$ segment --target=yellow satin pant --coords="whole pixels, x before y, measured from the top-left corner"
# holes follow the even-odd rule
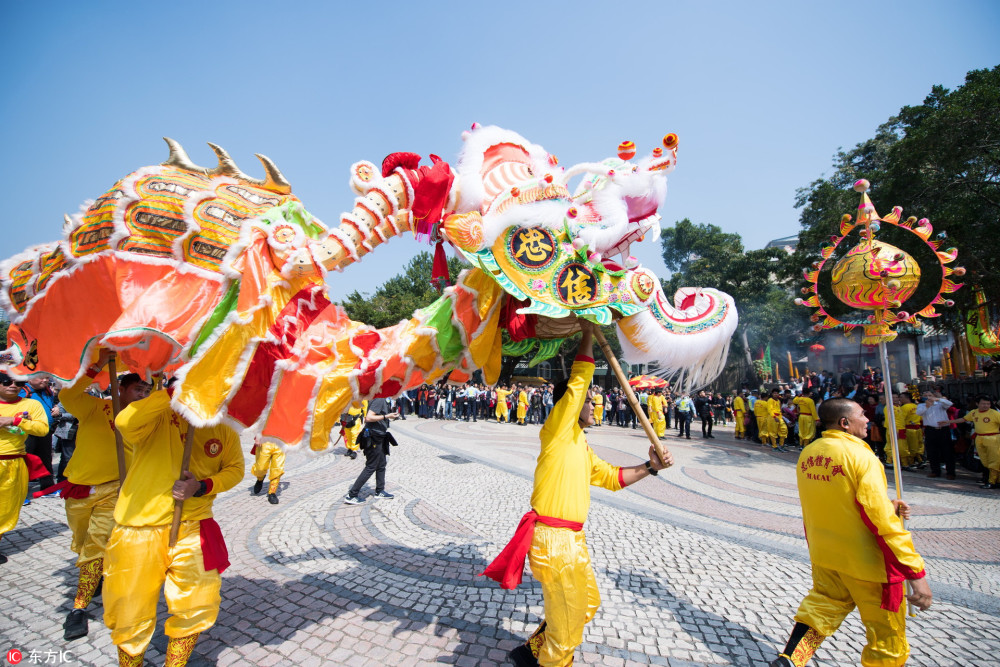
[[[1000,478],[1000,435],[986,436],[977,435],[975,439],[976,450],[979,454],[982,465],[990,471],[988,481],[995,484]]]
[[[922,429],[905,428],[906,438],[906,445],[907,453],[911,460],[924,454],[924,446]]]
[[[800,444],[804,445],[807,444],[813,440],[815,436],[815,420],[811,415],[807,417],[800,417],[798,420],[799,434]]]
[[[583,531],[575,531],[565,528],[555,528],[537,522],[529,556],[529,561],[533,575],[542,585],[546,626],[544,643],[537,657],[541,667],[560,667],[571,664],[576,647],[582,642],[584,625],[593,619],[601,602]]]
[[[65,499],[65,507],[67,522],[72,534],[71,550],[79,555],[75,566],[80,567],[86,562],[103,558],[108,540],[114,525],[113,513],[118,496],[118,479],[94,487],[90,496],[81,499],[69,498]]]
[[[251,474],[259,480],[263,480],[265,476],[269,476],[269,493],[276,493],[279,483],[284,471],[285,453],[279,446],[273,443],[268,442],[257,445],[255,461],[251,468]]]
[[[19,519],[20,512],[28,492],[29,475],[26,463],[22,457],[15,459],[0,460],[0,538],[15,527]]]
[[[360,415],[354,427],[344,429],[344,438],[346,448],[350,451],[359,451],[359,446],[357,439],[364,425],[363,415]]]
[[[504,401],[500,401],[502,402],[498,402],[495,413],[498,421],[509,421],[509,409]]]
[[[217,570],[205,572],[201,547],[199,521],[185,521],[181,523],[177,544],[172,548],[168,547],[170,526],[135,527],[116,525],[108,542],[105,560],[105,580],[103,592],[104,621],[111,631],[112,642],[133,656],[143,654],[155,630],[157,606],[162,588],[170,615],[165,624],[165,634],[172,638],[181,638],[205,631],[214,625],[219,613],[221,578]]]
[[[595,425],[601,426],[603,422],[604,410],[603,404],[594,407],[594,417]]]
[[[745,434],[746,427],[744,423],[745,413],[740,411],[735,411],[735,427],[734,432],[736,436],[741,436]]]
[[[832,636],[846,617],[856,606],[866,630],[867,643],[862,652],[861,663],[862,667],[895,667],[904,665],[910,652],[905,634],[906,603],[905,598],[897,612],[881,609],[882,583],[858,580],[836,571],[813,566],[813,587],[802,602],[794,620],[808,625],[824,636]]]
[[[771,440],[771,434],[769,422],[773,423],[773,419],[769,417],[757,417],[758,431],[758,436],[763,443],[769,443]]]
[[[518,422],[523,424],[527,413],[527,406],[519,403],[517,407],[517,416]]]
[[[666,422],[662,411],[658,410],[652,410],[650,413],[650,421],[658,438],[664,437],[666,430]]]
[[[772,438],[772,445],[782,444],[787,437],[788,433],[787,425],[785,424],[784,420],[779,418],[776,422],[772,417],[770,423],[770,434]]]

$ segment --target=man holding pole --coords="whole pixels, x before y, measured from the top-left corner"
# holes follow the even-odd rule
[[[650,446],[648,462],[625,469],[613,466],[597,457],[587,444],[583,429],[593,424],[593,407],[587,393],[594,371],[592,343],[593,333],[590,324],[582,321],[583,336],[568,379],[556,386],[554,396],[556,403],[541,431],[541,451],[537,461],[530,510],[522,519],[513,538],[483,574],[499,582],[503,588],[514,588],[521,582],[525,555],[529,558],[534,576],[542,585],[545,618],[527,643],[512,651],[510,656],[516,665],[553,667],[572,664],[575,649],[582,641],[584,627],[595,615],[600,599],[583,531],[590,504],[590,485],[619,490],[672,464],[672,456],[666,452],[662,462]]]
[[[71,549],[79,555],[76,564],[79,571],[77,589],[73,606],[64,624],[64,639],[69,640],[84,636],[88,633],[88,618],[85,610],[94,595],[102,575],[106,545],[114,524],[114,511],[120,485],[115,436],[112,400],[92,396],[85,391],[112,358],[113,352],[103,349],[98,359],[75,384],[62,390],[59,396],[62,405],[78,419],[77,447],[65,471],[67,480],[61,483],[68,525],[72,534]],[[129,373],[118,381],[119,400],[122,408],[149,395],[150,387],[137,374]]]
[[[168,390],[161,390],[124,408],[114,423],[132,450],[132,458],[114,513],[116,524],[108,542],[105,559],[104,615],[122,666],[142,666],[144,654],[155,628],[157,604],[162,586],[170,614],[164,626],[169,638],[165,667],[179,667],[186,664],[199,634],[215,624],[220,604],[221,573],[229,565],[228,554],[219,526],[211,516],[215,496],[241,482],[245,472],[243,453],[236,433],[225,424],[200,428],[192,433],[189,467],[182,473],[186,434],[192,427],[171,409]],[[182,504],[177,544],[170,545],[171,522],[175,512],[175,501]]]
[[[822,402],[818,414],[826,431],[800,453],[797,468],[797,481],[813,575],[813,586],[802,602],[795,617],[796,623],[784,650],[770,667],[804,667],[824,638],[833,634],[851,611],[857,606],[868,640],[861,657],[862,666],[904,665],[909,653],[905,632],[904,582],[909,581],[913,591],[906,600],[923,611],[931,606],[932,594],[925,578],[924,564],[901,520],[909,517],[909,507],[901,500],[889,500],[884,468],[864,440],[868,421],[859,403],[839,398]]]

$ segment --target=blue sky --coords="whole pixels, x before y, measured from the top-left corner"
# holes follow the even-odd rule
[[[934,84],[957,87],[968,70],[1000,64],[1000,3],[990,1],[826,3],[804,2],[304,2],[0,2],[0,146],[0,190],[4,205],[2,257],[59,237],[63,212],[74,212],[132,170],[167,159],[161,135],[179,140],[197,163],[215,164],[206,140],[223,145],[247,173],[263,175],[253,152],[274,158],[312,214],[331,224],[354,200],[347,184],[348,167],[360,158],[379,162],[388,152],[404,150],[454,159],[461,146],[460,135],[473,121],[509,127],[558,155],[562,165],[612,156],[619,141],[631,139],[645,155],[670,131],[680,136],[679,162],[661,212],[665,226],[685,217],[740,233],[749,249],[798,231],[795,190],[830,172],[833,153],[865,139],[901,106],[920,103]],[[397,239],[327,283],[335,300],[354,289],[370,291],[423,248],[410,239]],[[648,241],[632,253],[665,277],[658,245]]]

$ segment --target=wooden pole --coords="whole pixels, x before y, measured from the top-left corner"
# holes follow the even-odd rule
[[[195,429],[189,422],[186,434],[180,474],[178,479],[183,479],[185,474],[188,470],[192,453],[193,439]],[[183,501],[174,500],[174,513],[170,532],[169,547],[175,547],[178,538],[180,522],[182,517]]]
[[[661,462],[666,465],[665,454],[667,450],[661,443],[656,433],[643,410],[628,381],[606,339],[598,326],[591,324],[592,331],[606,359],[611,367],[624,391],[631,407],[642,425],[645,432]]]
[[[113,419],[116,419],[120,411],[120,401],[119,388],[116,365],[116,355],[112,352],[108,360],[108,366],[110,378],[110,387],[113,415]],[[114,430],[119,478],[119,491],[125,480],[126,474],[125,454],[124,444],[120,433],[116,427]]]

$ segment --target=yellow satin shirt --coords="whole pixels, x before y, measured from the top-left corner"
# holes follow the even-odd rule
[[[86,388],[94,381],[85,374],[75,384],[60,391],[59,398],[61,403],[79,422],[76,439],[76,448],[65,471],[65,476],[71,483],[86,486],[94,486],[119,479],[112,403],[110,399],[98,398],[86,393]],[[126,446],[126,469],[131,455],[130,448]]]
[[[541,447],[535,471],[531,506],[538,514],[581,523],[585,522],[589,511],[591,484],[615,491],[621,489],[619,468],[599,458],[590,448],[578,421],[594,371],[594,363],[577,358],[573,363],[566,393],[553,408],[540,433]]]
[[[25,441],[28,435],[44,436],[50,431],[44,406],[35,399],[19,398],[15,403],[7,403],[0,401],[0,416],[10,417],[20,414],[22,418],[17,427],[23,433],[15,433],[6,427],[0,428],[0,455],[16,455],[25,453]],[[26,411],[28,416],[24,417]]]
[[[171,523],[173,514],[172,487],[179,478],[188,423],[171,409],[169,396],[164,389],[151,394],[148,398],[134,402],[120,412],[115,422],[125,441],[132,446],[133,456],[115,510],[115,519],[118,524],[130,526],[157,526]],[[199,480],[212,480],[211,489],[203,497],[193,497],[184,501],[182,519],[186,521],[212,518],[212,505],[216,495],[233,487],[242,480],[245,472],[244,457],[238,436],[229,426],[220,425],[195,429],[189,470]]]
[[[813,565],[841,572],[860,580],[885,583],[920,578],[924,575],[924,561],[915,550],[910,533],[905,529],[888,496],[884,467],[864,440],[838,430],[828,430],[803,450],[798,460],[796,475],[810,557]]]
[[[979,411],[978,409],[969,412],[963,417],[966,421],[974,424],[976,435],[995,435],[1000,433],[1000,411],[993,409],[985,411]]]

